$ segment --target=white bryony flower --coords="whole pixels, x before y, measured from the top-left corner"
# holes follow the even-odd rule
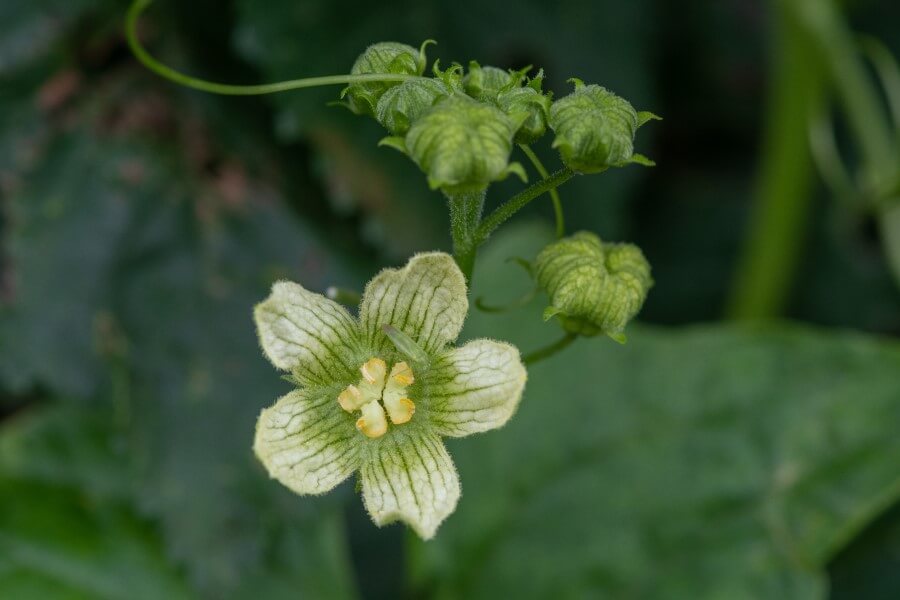
[[[260,414],[253,448],[271,476],[298,494],[323,494],[359,471],[364,504],[377,526],[403,520],[425,539],[433,537],[439,525],[454,510],[461,491],[458,476],[441,436],[458,437],[502,427],[516,411],[525,383],[527,374],[515,346],[486,339],[473,340],[460,347],[451,346],[459,334],[468,309],[465,279],[451,256],[440,252],[414,256],[403,269],[385,269],[366,285],[357,320],[337,303],[291,282],[276,282],[269,298],[256,307],[254,315],[264,353],[277,368],[288,371],[299,386]]]

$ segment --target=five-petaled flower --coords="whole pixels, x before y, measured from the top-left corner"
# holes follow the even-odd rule
[[[253,448],[272,476],[298,494],[322,494],[332,489],[355,472],[359,471],[364,504],[378,526],[401,520],[407,523],[424,539],[432,538],[441,522],[454,511],[460,492],[458,475],[440,436],[460,437],[503,426],[517,409],[527,374],[515,346],[486,339],[473,340],[460,347],[451,346],[459,334],[469,307],[464,277],[450,256],[442,252],[415,255],[403,269],[385,269],[367,285],[356,320],[341,305],[290,282],[275,283],[271,296],[257,307],[254,314],[263,351],[277,368],[289,371],[299,386],[260,414]]]

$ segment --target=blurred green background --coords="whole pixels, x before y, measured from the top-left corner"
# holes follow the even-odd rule
[[[208,79],[244,84],[344,72],[372,41],[438,39],[432,59],[546,69],[548,87],[563,96],[570,76],[601,84],[666,119],[641,130],[636,148],[658,161],[655,169],[628,168],[574,180],[561,189],[569,226],[642,246],[657,281],[626,347],[603,339],[583,340],[533,369],[519,414],[502,431],[449,443],[464,489],[459,507],[431,542],[422,543],[402,527],[374,528],[350,482],[323,498],[298,498],[267,477],[250,450],[256,415],[289,388],[260,353],[249,313],[276,278],[291,278],[316,291],[334,284],[359,289],[376,270],[424,249],[450,249],[445,203],[403,155],[375,146],[382,133],[376,123],[329,105],[339,87],[256,98],[219,98],[170,85],[139,66],[126,49],[120,26],[128,4],[111,0],[4,0],[0,5],[0,597],[5,598],[766,598],[894,599],[900,592],[900,296],[881,243],[900,234],[856,198],[836,197],[811,166],[806,136],[810,96],[833,108],[838,142],[853,167],[866,168],[866,157],[829,84],[828,49],[794,18],[817,0],[477,2],[399,2],[391,5],[317,0],[156,1],[141,24],[141,38],[164,62]],[[506,258],[533,255],[552,237],[552,209],[539,199],[489,242],[476,269],[472,294],[497,304],[528,291],[528,278]],[[501,316],[472,311],[464,335],[509,339],[528,352],[560,335],[540,319],[541,299]],[[900,53],[900,4],[889,0],[860,0],[836,8],[841,28],[873,35]],[[747,275],[749,230],[774,254],[756,275]],[[509,181],[492,188],[488,203],[498,203],[520,185]],[[546,139],[536,149],[554,169],[558,162]],[[776,206],[771,229],[757,227],[766,206]],[[767,318],[738,324],[732,316]]]

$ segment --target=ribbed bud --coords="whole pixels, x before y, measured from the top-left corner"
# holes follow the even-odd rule
[[[659,118],[651,113],[638,113],[628,101],[597,85],[585,85],[579,80],[574,80],[576,90],[570,94],[554,102],[550,108],[549,124],[556,134],[553,147],[558,148],[565,164],[574,171],[582,173],[594,173],[603,171],[612,166],[621,166],[633,162],[652,166],[652,161],[640,155],[634,154],[633,144],[636,130],[648,120]]]
[[[511,116],[518,115],[525,115],[521,125],[514,138],[517,143],[529,144],[543,136],[546,131],[548,114],[551,104],[550,98],[533,87],[515,88],[499,93],[497,97],[497,105],[504,113]]]
[[[463,83],[466,93],[477,100],[494,102],[501,89],[509,85],[513,80],[512,76],[508,71],[492,66],[481,67],[476,61],[470,61],[469,70],[464,79]]]
[[[396,42],[379,42],[368,47],[357,59],[351,68],[351,74],[397,74],[420,75],[424,72],[426,61],[424,49],[429,42],[425,42],[419,50],[408,45]],[[386,91],[398,85],[401,82],[370,82],[351,84],[343,90],[342,96],[347,98],[349,107],[358,114],[374,115],[378,101]]]
[[[649,265],[639,248],[633,245],[604,243],[592,232],[580,232],[545,247],[535,261],[535,271],[538,284],[549,296],[550,304],[544,312],[545,320],[557,316],[566,331],[587,336],[603,333],[619,341],[624,341],[623,331],[628,322],[639,312],[653,283]]]
[[[448,96],[453,92],[445,83],[436,79],[422,79],[407,81],[386,91],[378,101],[375,112],[375,119],[394,135],[405,135],[414,122],[440,99]]]
[[[476,101],[464,95],[454,94],[438,102],[413,123],[405,138],[387,138],[381,142],[406,152],[426,174],[431,189],[440,188],[452,193],[484,190],[491,182],[503,179],[511,173],[515,173],[523,179],[527,178],[520,164],[508,162],[514,136],[521,122],[506,116],[494,106]]]

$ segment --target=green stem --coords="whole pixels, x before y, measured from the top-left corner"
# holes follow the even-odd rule
[[[553,205],[555,216],[557,238],[562,238],[565,234],[565,229],[564,216],[560,197],[557,190],[553,187],[549,192]],[[518,146],[526,156],[543,179],[549,178],[549,173],[533,150],[526,144],[519,144]]]
[[[451,232],[453,243],[454,258],[464,275],[467,283],[471,281],[478,247],[480,243],[476,235],[481,219],[486,191],[486,189],[474,192],[445,193],[448,200],[450,215]]]
[[[531,365],[554,355],[569,346],[578,336],[573,333],[566,333],[561,339],[545,347],[528,354],[523,359],[524,365]]]
[[[174,70],[152,57],[141,44],[136,35],[137,21],[145,9],[151,4],[152,0],[135,0],[128,10],[125,26],[125,33],[128,44],[135,57],[147,68],[164,78],[186,87],[206,92],[224,95],[262,95],[304,88],[355,83],[397,81],[420,78],[419,76],[404,74],[361,74],[355,75],[345,74],[304,78],[268,84],[248,85],[237,85],[225,84],[199,79]]]
[[[496,209],[482,221],[475,234],[476,243],[481,244],[504,222],[519,210],[536,198],[547,192],[556,188],[573,177],[574,172],[565,166],[546,178],[530,186],[512,197]]]
[[[758,171],[753,212],[750,218],[749,230],[738,265],[726,313],[733,319],[762,319],[774,317],[781,313],[787,300],[801,247],[811,195],[812,172],[807,130],[809,108],[817,103],[823,89],[823,79],[816,51],[804,36],[800,35],[795,22],[784,8],[786,1],[776,0],[776,43],[771,57],[774,61],[761,156],[762,162]]]

